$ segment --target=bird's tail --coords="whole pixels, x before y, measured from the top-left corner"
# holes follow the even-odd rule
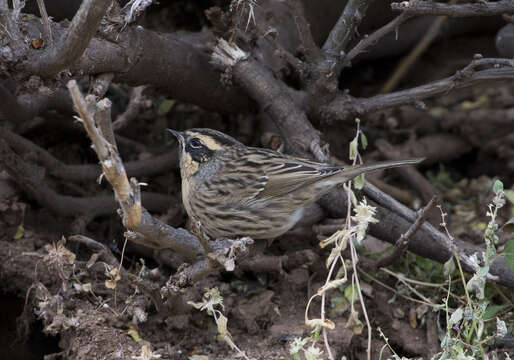
[[[364,164],[358,165],[351,167],[346,167],[344,172],[346,180],[352,179],[361,174],[378,170],[391,168],[409,165],[414,165],[421,162],[426,158],[414,158],[412,159],[397,160],[378,162],[380,163],[368,164]]]

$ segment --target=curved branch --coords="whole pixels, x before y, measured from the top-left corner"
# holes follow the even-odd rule
[[[4,127],[0,127],[0,139],[4,139],[14,150],[20,154],[31,153],[37,155],[37,161],[45,167],[46,171],[53,176],[62,180],[77,181],[77,182],[94,181],[101,175],[101,169],[99,165],[95,164],[69,165],[64,163],[55,157],[50,153],[29,140],[10,131]],[[160,155],[147,159],[128,162],[125,165],[127,172],[130,176],[149,176],[165,172],[178,167],[177,149],[173,149],[168,153]]]
[[[412,1],[396,2],[391,3],[391,9],[394,11],[401,11],[413,15],[444,15],[452,17],[492,16],[499,15],[506,13],[514,13],[514,2],[510,0],[491,1],[477,2],[465,4],[454,5],[443,3],[419,0],[410,0]]]
[[[409,19],[412,15],[407,14],[406,12],[402,12],[401,14],[392,20],[388,23],[376,30],[370,35],[365,37],[358,42],[348,53],[343,59],[343,66],[350,66],[353,59],[363,52],[367,51],[369,47],[373,46],[375,44],[383,37],[392,31],[396,29],[404,22]]]
[[[61,71],[71,66],[75,61],[81,57],[91,40],[95,34],[99,24],[111,3],[111,1],[105,0],[84,0],[74,17],[66,33],[61,40],[50,47],[42,53],[34,51],[28,60],[27,67],[44,76],[52,77]]]
[[[61,216],[65,216],[86,215],[91,218],[113,214],[118,207],[116,202],[113,196],[101,195],[81,198],[72,196],[63,195],[58,193],[44,183],[42,171],[35,166],[26,162],[18,155],[13,151],[5,140],[0,138],[0,161],[10,175],[20,187],[41,205],[49,209],[54,213]],[[162,212],[166,211],[174,199],[172,197],[160,194],[146,192],[142,201],[151,211]]]
[[[213,61],[230,68],[234,78],[241,87],[259,104],[261,109],[269,115],[283,134],[290,135],[284,137],[289,152],[301,154],[311,151],[316,156],[326,161],[319,145],[321,141],[319,133],[309,122],[305,113],[299,109],[287,88],[282,82],[275,78],[273,73],[236,46],[220,40],[212,53]]]
[[[378,95],[368,98],[356,98],[346,95],[341,95],[337,97],[328,105],[319,109],[314,109],[322,119],[344,120],[354,116],[359,116],[364,114],[397,106],[415,103],[437,95],[441,95],[453,90],[470,87],[486,81],[502,81],[510,79],[514,79],[514,60],[510,59],[495,58],[486,58],[474,61],[454,75],[446,78],[413,88],[382,95]],[[491,68],[480,70],[475,69],[482,66],[490,66]]]
[[[0,64],[16,71],[25,71],[29,74],[49,76],[68,67],[71,72],[81,76],[114,73],[114,82],[123,82],[131,86],[150,85],[178,100],[195,104],[205,109],[225,113],[236,113],[252,111],[256,109],[255,103],[239,88],[234,86],[224,86],[220,82],[221,73],[209,63],[210,59],[205,45],[213,38],[204,32],[200,33],[163,34],[137,26],[128,26],[120,33],[114,25],[100,28],[102,36],[93,37],[88,43],[87,48],[83,51],[84,39],[79,39],[78,43],[82,44],[80,54],[72,43],[73,51],[60,44],[69,42],[54,40],[54,46],[44,51],[29,49],[22,40],[14,36],[3,48],[11,50],[12,55],[8,58],[0,58]],[[39,38],[43,29],[40,19],[27,14],[21,19],[23,28],[27,30],[26,38]],[[65,23],[52,23],[52,31],[55,39],[71,39],[72,28],[64,27]],[[0,22],[6,22],[8,26],[11,21],[11,11],[1,11]],[[61,61],[67,57],[59,49],[78,57],[69,64]],[[98,0],[104,4],[110,2],[106,0]],[[197,96],[206,92],[210,96]]]

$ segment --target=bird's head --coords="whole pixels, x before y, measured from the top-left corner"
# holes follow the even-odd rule
[[[197,128],[184,131],[177,131],[168,129],[177,139],[179,143],[179,151],[180,165],[182,176],[204,175],[215,167],[213,160],[221,157],[224,153],[242,145],[241,143],[229,136],[221,132],[206,128]]]

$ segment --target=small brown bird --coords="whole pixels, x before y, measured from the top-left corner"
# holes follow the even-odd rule
[[[228,135],[212,129],[198,128],[182,132],[169,130],[178,138],[181,175],[182,179],[182,197],[185,208],[191,220],[200,223],[203,232],[213,238],[247,236],[257,239],[272,239],[281,235],[293,227],[302,217],[304,209],[337,186],[365,172],[419,163],[422,159],[413,159],[381,162],[376,164],[340,167],[293,157],[271,150],[246,146]]]

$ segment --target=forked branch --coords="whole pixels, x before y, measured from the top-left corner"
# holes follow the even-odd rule
[[[112,2],[107,0],[84,0],[74,17],[71,24],[63,38],[59,42],[52,45],[42,54],[38,52],[32,54],[27,62],[28,68],[32,68],[35,72],[50,77],[71,66],[74,62],[80,58],[84,51],[88,46],[90,41],[95,34],[99,24]],[[50,30],[46,23],[44,27],[46,33]]]
[[[129,180],[115,144],[109,142],[106,138],[111,138],[112,131],[110,119],[101,119],[97,117],[110,115],[110,111],[105,111],[101,108],[110,107],[110,103],[106,98],[97,103],[93,94],[84,98],[75,80],[71,80],[68,84],[69,90],[77,111],[89,136],[93,143],[93,147],[100,161],[105,176],[112,186],[117,200],[120,204],[123,223],[130,232],[129,239],[147,246],[159,249],[170,248],[184,255],[190,259],[203,252],[200,242],[192,235],[184,229],[176,229],[151,216],[142,206],[141,199],[140,185],[135,178]]]

